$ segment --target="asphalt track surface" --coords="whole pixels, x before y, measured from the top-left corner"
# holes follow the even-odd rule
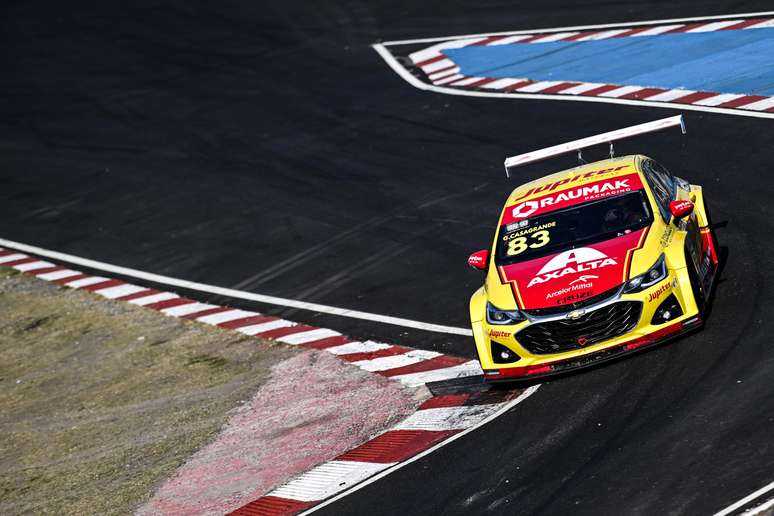
[[[599,2],[583,6],[554,0],[514,7],[503,3],[397,2],[183,2],[80,4],[25,2],[3,6],[0,93],[0,236],[80,256],[205,283],[455,326],[467,326],[467,299],[483,278],[465,266],[468,252],[488,246],[501,205],[511,187],[500,168],[504,156],[674,114],[671,110],[584,103],[454,97],[415,90],[392,72],[368,45],[380,40],[759,11],[771,7],[765,2]],[[772,326],[774,231],[772,160],[774,126],[767,120],[688,112],[688,137],[653,135],[618,145],[618,154],[642,152],[660,160],[679,175],[704,186],[725,262],[706,329],[663,347],[606,366],[546,383],[535,396],[485,427],[320,511],[327,514],[704,514],[717,511],[774,479],[774,420]],[[267,307],[268,311],[352,334],[473,357],[472,343],[466,338]],[[529,179],[547,171],[536,165],[523,173]]]

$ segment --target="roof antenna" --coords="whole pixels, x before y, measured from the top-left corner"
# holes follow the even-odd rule
[[[586,164],[587,163],[584,159],[582,154],[582,150],[580,149],[578,149],[577,153],[577,157],[580,165]]]
[[[609,144],[609,156],[611,159],[614,158],[615,151],[614,150],[614,145],[612,141],[610,141]]]

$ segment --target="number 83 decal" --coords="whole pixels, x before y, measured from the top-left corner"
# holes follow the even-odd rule
[[[507,256],[515,256],[522,253],[529,248],[533,248],[534,249],[542,247],[549,243],[550,239],[549,232],[546,230],[542,230],[534,233],[527,237],[522,236],[513,239],[508,242]],[[528,240],[532,241],[528,244]]]

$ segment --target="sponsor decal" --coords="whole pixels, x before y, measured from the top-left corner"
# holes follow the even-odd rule
[[[564,179],[538,187],[533,188],[513,199],[518,200],[528,196],[546,191],[553,191],[562,186],[572,183],[578,182],[596,176],[618,171],[627,168],[627,165],[617,167],[592,171],[584,174],[569,178]]]
[[[501,337],[510,338],[512,334],[513,333],[499,330],[491,330],[491,328],[488,332],[489,337]]]
[[[506,232],[511,232],[529,225],[529,220],[527,219],[519,222],[517,222],[506,225]]]
[[[672,282],[668,282],[656,288],[658,289],[651,293],[650,292],[648,299],[648,303],[656,300],[664,293],[669,290],[672,285]]]
[[[590,283],[591,278],[592,279],[597,279],[600,277],[596,275],[581,275],[576,279],[570,282],[570,285],[581,282],[584,283]]]
[[[575,303],[581,300],[592,296],[594,292],[590,291],[583,291],[581,292],[576,292],[558,299],[556,302],[558,305],[569,304]],[[591,284],[586,287],[591,289]]]
[[[636,248],[640,248],[647,232],[647,227],[624,235],[578,248],[499,266],[498,271],[502,284],[510,283],[515,298],[520,308],[528,309],[549,308],[564,304],[569,305],[621,285],[628,277],[628,267],[630,256]],[[528,237],[527,243],[533,243],[535,232]]]
[[[547,262],[530,281],[527,286],[529,288],[549,281],[553,279],[558,279],[567,275],[590,271],[618,265],[617,261],[596,249],[588,247],[581,247],[583,248],[574,249],[560,253]]]
[[[546,300],[554,299],[558,305],[577,302],[578,300],[589,297],[594,294],[589,290],[593,288],[593,284],[589,283],[579,283],[550,293],[546,295]]]
[[[557,224],[556,221],[552,221],[529,228],[518,231],[509,232],[503,236],[503,240],[506,241],[519,237],[524,236],[540,231],[556,227]]]
[[[509,224],[533,215],[564,208],[581,203],[621,194],[641,189],[642,185],[637,174],[630,174],[598,181],[578,186],[509,206],[504,215],[503,224]],[[547,186],[533,189],[532,193],[544,191]],[[562,181],[571,182],[571,178],[557,182],[565,185]]]

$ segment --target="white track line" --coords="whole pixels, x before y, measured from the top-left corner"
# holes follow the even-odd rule
[[[196,321],[207,324],[216,325],[235,320],[260,315],[255,312],[234,309],[227,311],[203,316],[196,318]]]
[[[563,32],[636,26],[641,26],[709,20],[722,20],[732,18],[753,18],[753,17],[774,15],[774,11],[761,11],[763,12],[742,13],[718,15],[699,17],[654,20],[591,25],[576,26],[509,31],[501,32],[478,34],[456,35],[437,37],[388,41],[381,44],[385,46],[440,42],[448,40],[489,37],[528,34],[534,34]]]
[[[145,287],[129,284],[120,285],[106,288],[95,291],[95,293],[100,295],[109,299],[114,299],[138,293],[143,291],[150,290]]]
[[[738,501],[713,515],[714,516],[725,516],[732,513],[738,509],[749,503],[757,498],[774,489],[774,482],[772,482]]]
[[[341,336],[341,333],[337,332],[337,331],[325,328],[317,328],[315,329],[289,335],[275,339],[280,342],[293,345],[299,345],[317,341],[333,337]]]
[[[406,466],[455,441],[474,431],[505,413],[513,407],[520,403],[533,394],[538,389],[540,385],[534,385],[525,390],[522,394],[513,400],[502,405],[498,410],[476,424],[448,438],[420,453],[383,471],[323,502],[300,514],[303,515],[310,514],[315,511],[331,504],[343,498],[348,495],[369,485]]]
[[[145,306],[147,305],[180,297],[176,294],[168,292],[159,292],[161,293],[151,294],[138,298],[128,301],[128,303],[133,304],[140,306]]]
[[[70,277],[82,274],[80,272],[67,269],[63,270],[53,272],[36,275],[37,277],[47,281],[52,281],[69,277]]]
[[[297,325],[290,321],[280,319],[272,321],[248,326],[236,328],[236,331],[249,335],[255,335],[277,329]]]
[[[43,261],[32,262],[13,266],[13,268],[19,271],[24,272],[28,272],[40,269],[47,268],[55,266],[52,263]]]
[[[65,285],[71,288],[81,288],[87,286],[93,285],[104,282],[109,280],[109,278],[96,276],[91,276],[84,278],[65,283]]]
[[[467,328],[461,328],[354,310],[242,291],[175,278],[110,264],[0,238],[0,245],[9,248],[102,271],[152,282],[202,292],[273,305],[295,308],[339,316],[364,320],[434,332],[468,336],[472,336],[472,331]],[[6,255],[5,261],[10,261]]]

